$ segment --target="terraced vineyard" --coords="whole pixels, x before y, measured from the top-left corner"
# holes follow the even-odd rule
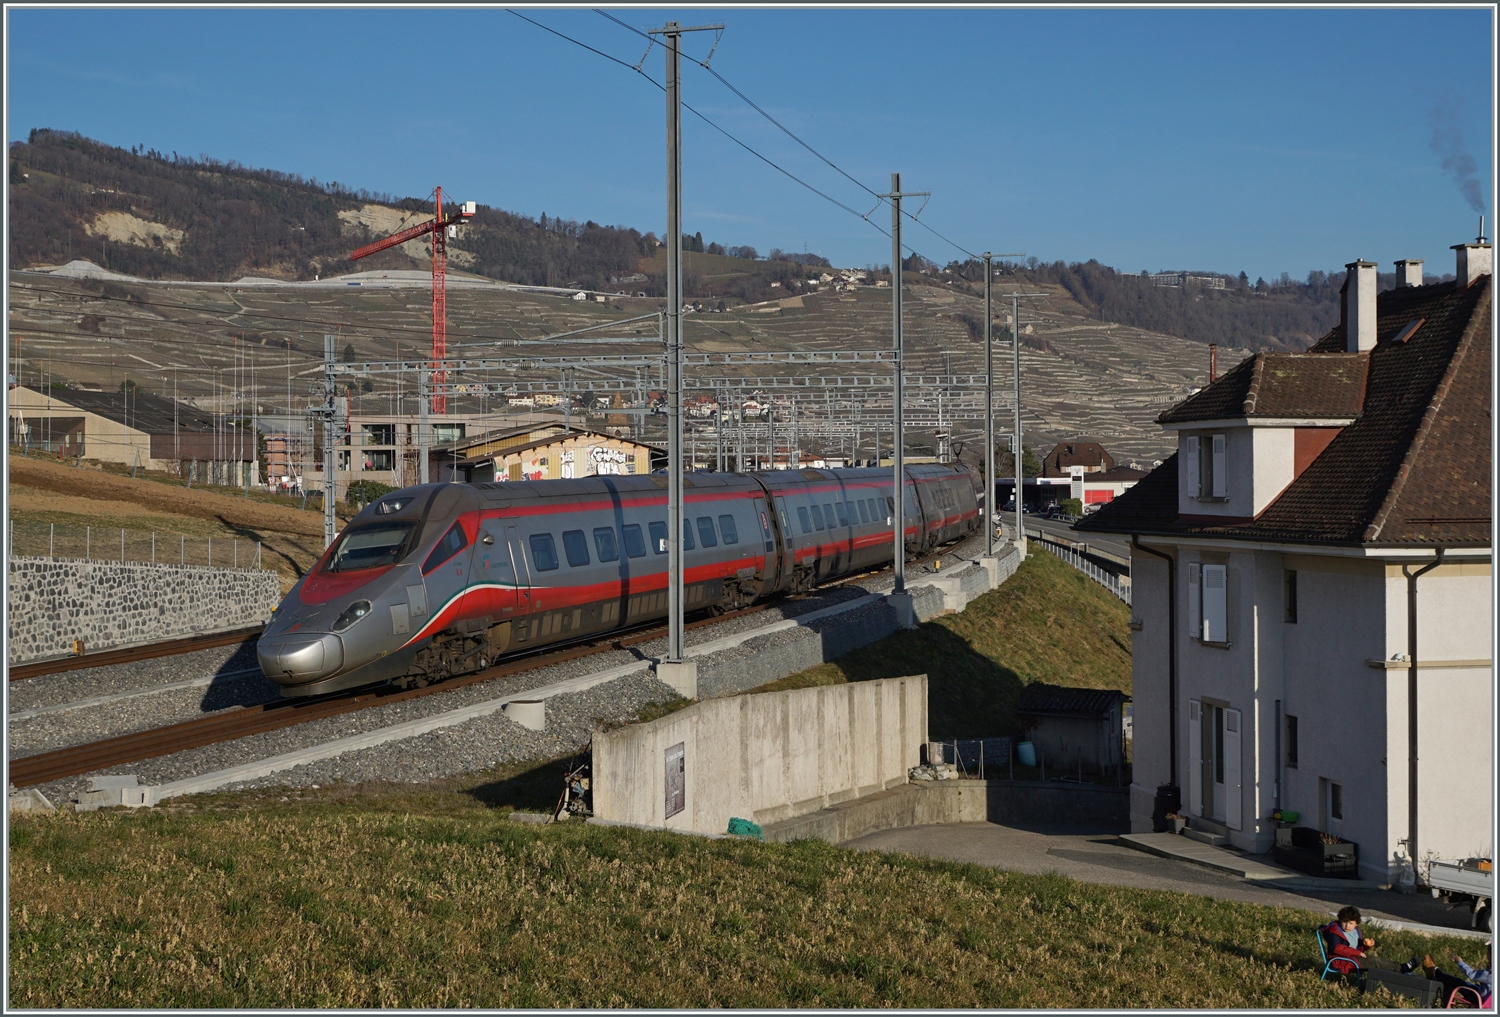
[[[430,345],[430,302],[423,272],[381,273],[301,284],[246,279],[236,283],[152,283],[128,279],[77,278],[39,272],[13,272],[10,323],[23,384],[85,382],[115,390],[127,377],[149,391],[191,398],[208,407],[226,398],[233,412],[247,413],[252,394],[261,414],[299,414],[321,370],[321,334],[333,331],[357,361],[420,358]],[[1122,461],[1151,465],[1168,451],[1154,417],[1207,380],[1208,353],[1199,343],[1090,319],[1060,288],[1022,310],[1022,420],[1027,444],[1040,448],[1076,436],[1100,440]],[[658,329],[650,319],[600,333],[616,341],[562,345],[525,343],[555,333],[658,311],[658,300],[625,296],[575,301],[567,292],[518,288],[476,279],[454,278],[448,296],[450,355],[467,357],[577,355],[585,369],[597,356],[652,349],[651,343],[621,345],[619,339],[651,339]],[[806,294],[717,314],[706,310],[685,317],[689,349],[707,352],[885,349],[890,345],[890,290],[862,286],[854,291]],[[971,336],[970,324],[982,322],[982,300],[975,294],[923,283],[908,287],[905,321],[908,375],[962,375],[983,373],[983,343]],[[959,437],[977,431],[983,392],[910,388],[908,406],[914,429],[942,421]],[[389,412],[415,382],[386,375],[352,396],[354,412]],[[836,398],[817,391],[799,395],[799,416],[811,434]],[[861,413],[872,422],[889,415],[889,390],[876,388],[860,395]],[[1009,420],[1010,354],[998,347],[999,409]],[[454,412],[500,412],[498,400],[463,396],[449,401]],[[997,330],[1007,327],[1010,302],[996,286]],[[1249,351],[1220,350],[1220,370],[1227,370]],[[502,382],[511,376],[491,371],[462,380]],[[712,369],[719,378],[744,376],[742,368]],[[776,370],[781,376],[820,369],[803,366]],[[888,368],[871,364],[859,373],[881,376]],[[659,379],[642,375],[642,387],[660,387]],[[574,377],[579,390],[587,387],[586,369]]]

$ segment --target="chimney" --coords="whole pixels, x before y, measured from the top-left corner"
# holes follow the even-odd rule
[[[1419,287],[1423,284],[1423,259],[1403,259],[1395,261],[1396,273],[1396,288]]]
[[[1371,351],[1376,344],[1377,310],[1376,290],[1377,284],[1376,263],[1365,262],[1361,259],[1347,265],[1348,275],[1346,282],[1346,351],[1351,353]]]
[[[1210,384],[1215,383],[1217,375],[1217,344],[1209,344],[1210,358],[1209,380]]]
[[[1456,264],[1457,286],[1465,288],[1473,283],[1479,276],[1492,274],[1492,246],[1486,239],[1484,232],[1483,215],[1480,219],[1480,233],[1475,242],[1466,244],[1455,245],[1451,248],[1457,253]]]

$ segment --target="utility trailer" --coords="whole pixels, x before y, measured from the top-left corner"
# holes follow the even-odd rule
[[[1471,926],[1492,932],[1492,908],[1494,877],[1491,859],[1435,860],[1430,865],[1427,881],[1434,897],[1445,897],[1455,904],[1472,902]]]

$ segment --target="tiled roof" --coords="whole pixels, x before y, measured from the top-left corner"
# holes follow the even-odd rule
[[[1492,278],[1485,275],[1466,288],[1447,283],[1389,291],[1378,296],[1377,346],[1367,355],[1363,400],[1357,417],[1253,522],[1214,524],[1178,521],[1176,456],[1093,515],[1075,524],[1078,530],[1337,544],[1488,546],[1491,540],[1491,362]],[[1301,357],[1308,361],[1345,361],[1343,329],[1337,328]],[[1233,371],[1218,384],[1249,394],[1253,363],[1240,378]],[[1415,320],[1423,323],[1403,341],[1397,341]]]
[[[1235,366],[1224,378],[1160,415],[1161,424],[1244,417],[1295,417],[1346,418],[1358,415],[1363,401],[1368,358],[1362,354],[1333,353],[1310,356],[1306,354],[1260,353]]]
[[[1085,481],[1091,483],[1110,482],[1115,483],[1137,481],[1147,476],[1147,472],[1124,466],[1116,466],[1107,470],[1083,475]]]
[[[1079,439],[1060,443],[1043,458],[1043,477],[1055,477],[1068,476],[1068,466],[1103,466],[1107,468],[1114,464],[1114,459],[1100,443]]]
[[[1015,710],[1019,715],[1036,715],[1105,716],[1116,705],[1129,697],[1120,691],[1066,687],[1037,682],[1026,686],[1019,697]]]

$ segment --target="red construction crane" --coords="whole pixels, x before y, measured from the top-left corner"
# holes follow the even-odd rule
[[[431,399],[432,413],[446,414],[446,393],[441,390],[448,374],[440,364],[446,357],[446,239],[455,235],[457,224],[475,215],[475,201],[460,204],[459,210],[444,217],[442,203],[442,191],[440,186],[435,189],[435,215],[433,219],[406,229],[353,251],[349,260],[357,260],[431,233],[432,258],[433,382],[438,391]]]

